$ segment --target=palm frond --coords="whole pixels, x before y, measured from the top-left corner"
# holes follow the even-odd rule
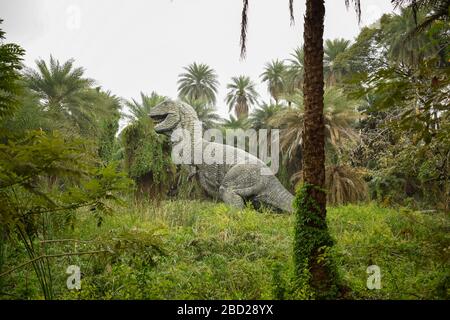
[[[248,14],[248,0],[243,0],[243,7],[241,17],[241,25],[240,40],[241,54],[240,52],[241,59],[245,59],[246,53],[246,40],[247,34]]]
[[[352,2],[355,8],[356,13],[358,18],[358,21],[361,22],[361,13],[362,13],[361,9],[361,5],[360,0],[352,0],[351,2]],[[350,1],[351,0],[345,0],[345,4],[347,8],[350,6]]]
[[[360,168],[356,168],[345,165],[326,166],[325,188],[327,192],[327,203],[334,206],[360,202],[368,200],[368,186],[364,178],[364,170]],[[299,185],[302,181],[303,172],[299,171],[292,176],[291,181]]]
[[[294,25],[295,23],[294,11],[293,0],[289,0],[289,5],[290,19],[291,25]]]

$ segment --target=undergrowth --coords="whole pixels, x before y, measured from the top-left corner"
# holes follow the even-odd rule
[[[99,254],[50,258],[55,299],[288,299],[292,298],[309,299],[311,295],[306,288],[292,296],[289,291],[294,272],[292,257],[294,228],[294,216],[267,212],[257,212],[250,208],[242,210],[232,209],[221,203],[177,200],[162,202],[158,205],[148,202],[133,204],[126,208],[118,208],[115,214],[105,217],[101,225],[86,212],[81,212],[72,227],[59,234],[59,238],[67,241],[46,243],[46,250],[50,253],[102,250]],[[382,208],[374,204],[328,208],[328,226],[335,243],[330,252],[338,270],[339,276],[349,289],[348,298],[357,299],[447,299],[449,288],[449,257],[450,243],[448,215],[437,213],[426,214],[405,210]],[[0,299],[43,299],[32,268],[27,266],[0,277]],[[25,249],[14,243],[5,243],[3,247],[2,273],[26,261]],[[81,291],[69,291],[66,286],[66,270],[69,265],[78,265],[81,270]],[[381,271],[381,290],[369,290],[366,285],[368,275],[365,270],[371,265],[378,265]]]

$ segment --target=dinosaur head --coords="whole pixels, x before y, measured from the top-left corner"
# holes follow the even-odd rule
[[[154,129],[157,133],[163,133],[169,135],[175,130],[179,128],[190,129],[194,121],[198,121],[197,115],[194,109],[190,106],[184,103],[179,101],[166,100],[152,108],[149,115],[155,124]]]
[[[178,109],[173,101],[169,100],[166,100],[152,108],[149,114],[150,117],[153,121],[155,125],[154,130],[158,133],[166,133],[174,130],[179,124],[181,119],[179,114]]]

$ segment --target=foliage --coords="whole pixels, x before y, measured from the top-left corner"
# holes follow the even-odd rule
[[[55,242],[50,249],[59,252],[71,251],[76,247],[80,250],[114,249],[116,243],[142,243],[142,247],[121,250],[116,254],[107,253],[93,256],[72,256],[51,260],[54,276],[55,299],[264,299],[281,298],[276,292],[284,291],[284,299],[311,299],[311,293],[306,290],[294,292],[292,286],[292,245],[295,216],[256,212],[250,209],[240,211],[209,202],[177,200],[164,202],[157,206],[150,202],[130,202],[130,207],[115,208],[116,214],[106,216],[99,228],[88,210],[83,210],[72,229],[67,229],[60,235],[61,239],[92,240],[88,242]],[[329,230],[335,240],[335,246],[331,251],[340,277],[350,287],[346,298],[357,299],[448,299],[448,265],[449,253],[448,218],[442,213],[426,214],[403,209],[382,208],[374,204],[364,205],[350,205],[327,209]],[[4,285],[0,291],[2,299],[17,298],[21,299],[40,298],[37,281],[30,269],[22,268],[3,277]],[[63,271],[71,264],[79,265],[82,272],[81,291],[69,291],[66,287],[67,276]],[[367,266],[377,264],[381,269],[381,290],[367,290]],[[6,268],[19,264],[26,259],[22,251],[8,245],[6,252]],[[151,255],[151,262],[143,264],[147,253]]]
[[[122,103],[121,99],[107,91],[103,91],[100,87],[93,88],[94,81],[84,77],[84,69],[80,67],[74,68],[74,59],[61,63],[51,56],[48,64],[42,59],[36,60],[37,70],[26,68],[23,83],[26,87],[21,98],[22,106],[7,126],[11,129],[21,130],[26,129],[42,129],[47,132],[57,130],[67,137],[83,137],[92,144],[92,148],[97,150],[98,155],[104,163],[108,163],[114,158],[114,154],[118,148],[115,136],[118,128]]]
[[[104,168],[96,168],[90,159],[83,145],[78,141],[68,142],[56,134],[49,135],[41,131],[30,131],[20,136],[15,135],[1,136],[7,142],[0,144],[0,182],[0,200],[2,204],[0,211],[0,219],[2,227],[2,233],[11,237],[16,234],[24,245],[41,283],[41,287],[46,298],[52,298],[51,275],[46,266],[46,261],[39,259],[32,239],[41,233],[40,228],[43,217],[60,212],[72,211],[82,207],[89,207],[92,213],[101,221],[103,214],[111,212],[111,208],[108,204],[109,201],[121,201],[117,196],[117,192],[128,190],[130,186],[130,182],[122,173],[118,173],[114,165]],[[70,185],[67,180],[67,186],[63,189],[48,189],[46,182],[52,177],[77,179],[78,183]]]
[[[163,196],[167,191],[176,171],[176,167],[171,161],[168,143],[166,139],[162,136],[157,134],[153,129],[153,124],[149,118],[136,121],[124,128],[121,134],[124,147],[124,151],[125,169],[129,176],[135,180],[138,186],[138,192],[154,197]]]
[[[324,75],[326,83],[329,86],[333,85],[345,74],[345,69],[340,69],[335,67],[335,62],[338,56],[344,53],[348,49],[350,45],[350,41],[345,39],[333,39],[335,40],[326,39],[324,45]]]
[[[198,64],[195,62],[184,68],[186,72],[179,75],[178,86],[178,93],[180,98],[186,98],[196,100],[203,100],[208,103],[214,104],[216,101],[217,88],[219,84],[217,79],[217,75],[214,70],[205,64]]]
[[[341,164],[336,165],[330,164],[326,166],[325,181],[325,188],[327,192],[327,203],[330,205],[337,206],[349,203],[356,203],[368,200],[369,196],[368,183],[364,180],[367,175],[365,168],[353,167],[349,165]],[[302,176],[303,172],[300,170],[291,177],[291,182],[295,182],[297,186],[303,184]],[[371,198],[376,199],[376,196]]]
[[[148,115],[151,109],[155,106],[167,99],[166,97],[158,95],[156,92],[152,92],[149,96],[141,92],[140,94],[141,102],[139,102],[134,99],[130,101],[126,101],[125,104],[130,114],[126,117],[132,120],[138,120],[145,119],[149,117]]]
[[[332,204],[340,204],[345,202],[362,200],[366,198],[366,184],[361,178],[357,171],[348,164],[349,156],[349,150],[360,139],[353,126],[359,115],[356,111],[357,100],[349,100],[342,90],[335,87],[330,87],[325,90],[324,97],[324,110],[326,137],[326,187],[328,194],[328,200]],[[283,109],[268,120],[271,126],[281,128],[280,137],[280,148],[286,155],[284,161],[287,165],[291,182],[295,184],[301,183],[303,175],[301,164],[304,122],[303,96],[298,90],[296,94],[291,95],[288,99],[294,106]]]
[[[285,79],[286,67],[283,61],[274,60],[265,65],[265,70],[260,76],[263,82],[267,82],[269,92],[272,97],[275,101],[275,104],[278,104],[280,96],[285,90]]]
[[[290,54],[291,58],[287,60],[289,64],[288,64],[286,69],[285,80],[286,84],[285,89],[285,93],[290,94],[295,93],[296,89],[301,89],[303,85],[304,59],[304,53],[303,48],[297,47],[294,52]]]
[[[203,125],[203,129],[209,129],[217,127],[219,122],[221,121],[221,117],[216,113],[216,108],[212,106],[205,101],[200,99],[196,100],[191,99],[187,98],[183,98],[182,100],[193,108],[196,112],[199,119]]]
[[[355,168],[344,165],[339,166],[326,166],[326,178],[327,202],[331,205],[339,205],[367,200],[368,196],[368,188],[367,184],[363,178],[363,174]]]
[[[0,119],[8,115],[12,114],[19,104],[19,95],[21,92],[21,87],[19,83],[20,76],[19,72],[22,68],[22,57],[25,52],[20,46],[10,43],[3,43],[5,38],[5,34],[0,27]],[[0,18],[0,25],[4,21]]]
[[[157,134],[154,130],[154,123],[148,115],[151,109],[167,98],[154,92],[149,96],[141,93],[141,102],[134,100],[125,103],[131,113],[126,116],[132,121],[122,131],[120,135],[120,142],[123,152],[124,171],[137,183],[137,195],[140,201],[148,197],[156,199],[163,199],[170,196],[201,198],[200,186],[197,180],[191,181],[188,170],[180,166],[176,166],[171,159],[171,148],[170,143],[166,136]],[[192,100],[188,98],[183,98],[184,101],[190,104],[199,111],[200,119],[209,127],[215,126],[215,120],[221,119],[214,112],[213,106],[203,100]]]
[[[32,104],[39,105],[39,101],[22,87],[14,87],[24,83],[17,73],[19,57],[22,51],[17,48],[1,56],[0,64],[4,70],[8,83],[1,83],[0,91],[8,94],[10,99],[2,100],[5,104],[0,119],[0,201],[2,205],[0,209],[1,234],[0,241],[1,262],[0,267],[4,265],[4,247],[7,240],[18,240],[30,260],[16,269],[28,264],[32,265],[44,297],[51,299],[53,295],[52,274],[49,264],[49,256],[45,250],[39,252],[36,246],[36,238],[46,239],[51,233],[48,228],[53,217],[61,212],[73,212],[82,207],[89,207],[100,223],[104,213],[111,213],[110,202],[121,202],[118,193],[129,189],[131,182],[123,173],[119,173],[115,165],[104,167],[97,166],[92,150],[83,140],[61,135],[57,132],[47,133],[41,129],[33,130],[40,121],[32,121],[26,112],[33,110]],[[39,63],[43,76],[37,73],[28,74],[35,82],[28,78],[29,83],[39,85],[34,89],[51,88],[47,93],[47,107],[59,106],[58,112],[75,117],[76,109],[61,111],[66,107],[73,108],[73,93],[82,87],[85,89],[90,81],[81,79],[83,69],[77,69],[71,74],[72,65],[70,61],[62,66],[52,58],[50,71],[44,62]],[[43,110],[36,106],[36,118],[42,119]],[[25,93],[21,99],[12,96],[20,91]],[[18,113],[18,120],[13,116]]]
[[[412,9],[414,18],[416,25],[412,31],[412,35],[422,32],[428,28],[434,23],[438,21],[448,21],[449,17],[450,0],[438,0],[434,1],[426,0],[396,0],[396,6],[405,6],[408,8]],[[426,18],[422,21],[418,22],[417,15],[418,11],[422,11],[421,10],[429,12]]]
[[[326,221],[320,213],[320,209],[311,195],[312,190],[319,192],[327,192],[305,182],[297,191],[295,199],[293,204],[295,212],[294,241],[294,251],[293,255],[296,281],[296,286],[300,289],[303,287],[309,288],[314,297],[320,299],[325,299],[336,298],[338,293],[338,281],[336,271],[329,253],[330,248],[335,244],[328,231]],[[327,275],[320,273],[311,273],[319,269],[323,270],[327,270]]]
[[[270,120],[280,112],[282,112],[284,107],[283,105],[275,104],[271,104],[263,103],[251,113],[249,118],[251,122],[254,129],[270,129],[271,127]]]
[[[327,142],[329,146],[337,148],[342,141],[346,139],[354,141],[358,138],[352,127],[352,123],[357,119],[358,115],[354,108],[357,105],[355,100],[348,100],[341,90],[336,88],[327,88],[324,94],[324,112]],[[289,158],[293,160],[293,156],[302,145],[303,133],[303,119],[304,113],[303,96],[299,91],[296,94],[290,97],[290,101],[295,105],[291,108],[287,108],[273,117],[269,122],[273,126],[283,129],[280,135],[280,148],[287,153]]]
[[[358,73],[370,72],[385,64],[385,60],[380,56],[380,52],[385,52],[385,47],[381,46],[380,43],[383,39],[382,34],[382,29],[378,28],[364,27],[356,38],[355,42],[346,50],[337,56],[334,61],[334,67],[339,70],[347,74],[351,78],[357,78]],[[380,19],[380,23],[389,18],[389,16],[384,16]]]
[[[203,197],[198,181],[185,167],[177,167],[171,162],[169,142],[165,136],[155,134],[149,110],[167,98],[153,92],[149,95],[141,93],[140,100],[125,101],[97,86],[72,59],[61,63],[51,55],[49,61],[36,60],[36,70],[27,68],[21,74],[23,50],[19,45],[4,43],[4,32],[0,29],[0,231],[0,297],[24,299],[298,299],[324,298],[381,299],[448,299],[449,286],[448,249],[449,172],[450,166],[448,0],[395,0],[402,10],[382,16],[374,25],[363,28],[353,43],[344,39],[324,40],[324,69],[327,87],[324,95],[326,135],[326,188],[328,205],[327,216],[312,199],[311,193],[322,194],[326,191],[307,184],[301,185],[295,199],[296,215],[276,215],[264,209],[258,214],[250,206],[240,211],[214,202],[182,200]],[[279,172],[280,179],[286,186],[302,175],[304,50],[298,47],[287,61],[273,60],[265,66],[262,78],[276,104],[262,104],[247,117],[251,108],[258,102],[256,84],[247,76],[233,77],[227,87],[226,105],[237,114],[224,121],[216,114],[215,102],[219,85],[216,72],[209,65],[193,63],[178,78],[178,97],[193,107],[206,128],[256,129],[280,127],[284,165]],[[68,292],[64,271],[69,263],[82,267],[82,291]],[[374,263],[382,269],[382,290],[368,290],[366,268]],[[245,53],[248,1],[244,0],[242,27],[242,53]],[[134,183],[127,176],[135,180],[139,197],[123,199]],[[131,121],[116,138],[121,114]],[[350,202],[367,201],[368,195],[379,204],[345,205]],[[333,275],[322,283],[319,269]],[[355,0],[356,11],[360,14],[360,1]],[[293,20],[293,1],[288,2]],[[124,104],[130,113],[120,113]],[[340,287],[342,279],[349,288]]]
[[[363,30],[353,46],[341,58],[341,62],[362,61],[355,70],[358,74],[353,74],[352,80],[347,83],[346,88],[352,97],[362,101],[360,109],[364,116],[359,122],[358,127],[361,131],[361,144],[353,150],[350,162],[357,166],[365,166],[372,171],[368,174],[371,197],[387,205],[403,204],[416,208],[448,208],[448,166],[449,142],[448,92],[449,84],[448,49],[448,26],[437,20],[420,31],[413,29],[432,13],[424,11],[421,3],[420,10],[404,9],[399,14],[383,16],[379,22],[379,27]]]
[[[423,59],[429,57],[439,50],[430,35],[426,33],[417,34],[413,37],[408,36],[416,26],[418,21],[423,21],[426,14],[422,11],[417,11],[415,17],[411,9],[407,9],[401,9],[400,14],[393,15],[383,27],[383,40],[386,44],[387,50],[386,54],[389,60],[409,66],[415,66]]]
[[[235,113],[237,118],[247,118],[250,107],[257,102],[258,94],[255,87],[255,83],[247,76],[241,76],[237,77],[233,77],[231,83],[227,84],[227,88],[229,91],[226,96],[225,102],[229,107],[229,113],[234,108]]]
[[[335,235],[337,244],[334,248],[335,261],[339,266],[341,277],[351,289],[346,297],[353,299],[448,299],[450,284],[448,276],[449,272],[449,258],[448,247],[450,238],[447,231],[449,226],[448,214],[438,212],[430,214],[416,212],[402,208],[395,209],[381,208],[374,205],[361,206],[350,205],[332,209],[329,215],[330,232]],[[381,290],[368,290],[366,284],[368,275],[365,271],[369,265],[376,265],[380,267],[381,275]]]
[[[415,207],[431,206],[445,209],[448,205],[448,169],[449,121],[448,104],[449,68],[441,65],[442,57],[435,54],[433,58],[422,59],[413,65],[407,67],[398,63],[379,68],[366,76],[361,77],[358,81],[365,84],[355,91],[358,97],[367,96],[367,105],[362,109],[368,116],[360,125],[363,130],[362,145],[357,151],[374,170],[370,183],[372,196],[386,204],[392,205],[398,203]],[[432,32],[443,33],[442,26],[436,25]],[[430,37],[433,35],[421,34],[422,37]]]
[[[188,173],[177,167],[171,160],[170,145],[167,137],[157,134],[154,130],[154,123],[148,115],[151,109],[167,98],[152,91],[150,96],[141,93],[141,102],[134,100],[125,103],[130,113],[127,117],[132,120],[122,131],[120,135],[121,143],[123,147],[123,152],[124,168],[130,178],[132,178],[137,184],[137,195],[141,201],[147,197],[159,199],[162,199],[173,193],[173,189],[180,189],[181,193],[185,193],[189,194],[192,189],[185,190],[188,184],[186,180]]]
[[[100,132],[98,140],[98,153],[100,158],[103,162],[107,164],[114,160],[115,153],[116,153],[119,146],[116,136],[119,128],[120,113],[119,111],[122,107],[120,99],[109,92],[98,92],[102,97],[103,102],[110,111],[107,116],[103,117],[99,122],[99,130]]]
[[[448,145],[443,145],[436,142],[417,147],[407,138],[403,138],[396,144],[388,147],[378,156],[377,160],[382,164],[374,171],[370,182],[372,198],[378,200],[386,205],[402,204],[411,206],[415,208],[424,208],[435,207],[442,210],[448,210],[448,200],[450,184],[448,179],[449,165],[449,152]]]
[[[424,60],[419,64],[417,69],[410,72],[404,72],[395,67],[380,70],[367,79],[367,88],[358,94],[371,94],[376,98],[372,106],[372,110],[383,111],[395,109],[395,113],[390,118],[390,126],[401,131],[407,131],[412,133],[416,143],[422,141],[429,144],[434,137],[444,143],[449,143],[448,129],[449,125],[448,98],[449,94],[450,68],[440,69],[433,68],[437,60],[432,60]]]
[[[13,113],[5,116],[0,121],[0,126],[9,133],[18,132],[22,132],[28,130],[42,130],[49,133],[53,127],[52,119],[48,117],[43,107],[39,102],[39,98],[31,91],[27,88],[21,87],[21,93],[18,99],[18,104],[15,108]]]
[[[25,74],[25,84],[39,97],[48,116],[54,120],[53,125],[53,129],[63,130],[68,135],[74,133],[94,137],[97,128],[96,124],[97,116],[100,114],[106,115],[109,110],[101,108],[100,98],[98,94],[99,88],[93,88],[94,80],[84,77],[84,69],[80,67],[75,68],[73,58],[61,64],[58,60],[51,56],[48,64],[42,58],[36,61],[37,70],[27,68]]]
[[[247,118],[236,118],[231,115],[230,114],[230,118],[223,121],[222,126],[225,129],[244,129],[242,130],[250,129],[251,125],[251,124]]]

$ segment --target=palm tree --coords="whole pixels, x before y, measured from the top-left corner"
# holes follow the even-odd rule
[[[74,60],[71,59],[62,64],[51,55],[49,65],[42,59],[36,60],[37,71],[30,69],[26,69],[26,79],[29,87],[33,90],[38,93],[40,97],[44,100],[45,104],[49,106],[55,106],[63,108],[66,104],[70,104],[72,98],[87,88],[91,88],[94,83],[93,79],[83,78],[84,70],[82,67],[74,68]]]
[[[181,100],[186,103],[192,107],[196,112],[199,119],[203,124],[203,128],[206,129],[217,127],[218,122],[222,120],[220,116],[216,112],[216,108],[212,106],[203,100],[199,99],[200,100],[188,99],[190,98],[185,98]]]
[[[25,52],[18,44],[4,44],[3,42],[5,38],[5,32],[0,28],[0,120],[5,116],[12,115],[20,103],[19,98],[21,91],[21,87],[19,83],[20,75],[19,71],[22,69],[22,60]],[[0,27],[2,23],[4,21],[0,18]]]
[[[325,9],[324,0],[306,0],[306,11],[304,21],[304,81],[303,85],[304,105],[303,159],[303,179],[307,187],[303,189],[303,194],[299,194],[299,202],[297,206],[299,218],[294,249],[296,253],[294,257],[297,275],[299,279],[304,270],[309,270],[311,275],[308,283],[319,297],[333,297],[337,293],[332,291],[336,284],[334,275],[329,263],[323,259],[318,259],[324,247],[333,245],[327,231],[326,216],[326,195],[323,191],[325,183],[325,126],[323,114],[324,100],[323,102],[324,86],[323,61],[323,38]],[[392,0],[392,3],[399,5],[408,4],[416,12],[417,3],[428,5],[438,2],[443,4],[439,14],[440,19],[448,19],[448,0],[431,1],[427,0]],[[243,0],[241,27],[241,57],[245,57],[248,19],[248,0]],[[360,0],[352,0],[359,20],[361,16]],[[293,0],[289,0],[289,6],[291,22],[293,21]],[[350,5],[350,0],[345,0],[346,7]],[[308,251],[304,250],[306,241],[308,244]],[[303,232],[307,226],[310,232]],[[307,213],[308,217],[303,216]]]
[[[84,69],[80,67],[74,68],[74,60],[70,59],[62,64],[51,56],[48,64],[42,59],[36,60],[37,70],[29,69],[25,70],[25,80],[29,88],[38,95],[44,106],[46,112],[55,120],[54,123],[62,129],[73,131],[74,124],[82,132],[89,133],[93,126],[95,128],[95,115],[102,111],[98,102],[99,97],[98,93],[100,88],[93,89],[94,80],[84,77]]]
[[[426,57],[438,51],[436,40],[433,39],[428,35],[424,33],[418,33],[414,35],[414,37],[409,36],[416,27],[416,21],[424,21],[426,16],[422,10],[415,13],[409,8],[402,8],[399,14],[395,14],[387,25],[385,32],[385,41],[388,46],[388,57],[394,61],[410,66],[415,66]]]
[[[278,104],[280,96],[284,90],[285,84],[284,85],[285,77],[286,67],[283,61],[273,60],[273,61],[265,65],[265,69],[261,76],[263,82],[267,82],[268,86],[268,90],[270,94],[275,101],[276,106]]]
[[[178,94],[180,98],[187,98],[197,100],[202,99],[211,104],[215,104],[217,89],[219,84],[216,72],[206,64],[197,64],[195,62],[184,68],[186,72],[179,75],[178,86]]]
[[[367,194],[367,186],[362,177],[361,173],[355,168],[340,163],[342,158],[342,149],[350,143],[358,141],[359,136],[353,128],[356,121],[359,117],[359,113],[356,111],[357,101],[350,100],[344,95],[342,90],[335,87],[330,87],[325,90],[324,97],[324,112],[326,135],[326,160],[327,158],[325,188],[327,191],[327,203],[334,205],[339,205],[348,202],[354,202],[365,199]],[[302,147],[304,112],[303,97],[299,91],[292,99],[294,107],[277,114],[270,122],[273,126],[282,127],[280,138],[280,147],[285,153],[287,161],[287,166],[290,172],[295,172],[291,178],[291,182],[295,183],[302,182],[302,168],[295,165],[293,160],[302,155]]]
[[[358,135],[353,129],[353,125],[360,115],[356,111],[357,101],[348,100],[341,90],[334,87],[325,90],[324,95],[324,114],[326,143],[329,148],[338,149],[343,140],[354,141],[358,140]],[[294,155],[299,153],[298,151],[303,148],[304,113],[305,113],[303,95],[299,91],[292,99],[293,107],[277,113],[268,123],[273,127],[283,128],[280,137],[281,148],[287,155],[291,161],[295,160]]]
[[[325,9],[324,0],[306,0],[306,11],[304,21],[304,81],[303,85],[304,103],[303,160],[303,179],[305,183],[305,187],[299,197],[299,202],[297,206],[299,216],[296,237],[294,245],[295,254],[294,258],[297,276],[301,278],[305,270],[309,270],[311,275],[308,283],[317,294],[319,298],[335,296],[336,281],[329,263],[319,258],[324,247],[332,246],[332,241],[327,231],[326,218],[326,194],[323,190],[325,183],[325,127],[323,113],[324,76],[323,71],[323,40]],[[248,0],[243,0],[243,4],[241,28],[241,56],[245,57],[247,25]],[[360,0],[352,0],[355,5],[358,16],[360,16]],[[293,19],[293,0],[289,0],[289,7],[292,21]],[[305,227],[313,231],[304,233]],[[350,0],[345,0],[346,5],[349,5]],[[306,252],[304,242],[308,242]],[[301,215],[307,213],[308,217]]]
[[[141,92],[140,94],[141,102],[139,102],[134,99],[125,102],[125,106],[127,107],[131,114],[127,114],[124,116],[132,120],[136,120],[145,119],[149,118],[148,115],[150,111],[153,107],[167,99],[165,96],[158,95],[156,92],[152,92],[149,96]]]
[[[236,115],[238,119],[247,118],[250,107],[257,102],[258,94],[255,88],[255,83],[247,76],[232,77],[232,82],[227,85],[228,93],[225,100],[229,108],[229,112],[234,108]]]
[[[256,109],[250,114],[250,119],[253,128],[257,130],[260,129],[271,129],[270,121],[274,116],[278,114],[282,111],[285,106],[276,104],[271,104],[263,103]]]
[[[304,114],[304,110],[294,107],[293,108],[289,108],[271,118],[269,124],[273,127],[282,129],[280,135],[280,148],[286,155],[288,162],[294,162],[299,160],[294,156],[300,153],[303,142],[303,130]]]
[[[286,92],[288,95],[291,94],[297,90],[302,88],[303,84],[304,64],[304,53],[303,48],[297,47],[291,55],[291,59],[288,59],[289,65],[287,66],[286,79]]]
[[[343,75],[343,70],[337,70],[334,65],[335,60],[339,55],[347,50],[350,46],[350,40],[342,39],[336,39],[332,40],[328,39],[325,41],[324,54],[324,70],[326,81],[327,86],[334,85],[339,78]]]
[[[307,0],[304,22],[304,78],[303,82],[304,104],[302,143],[302,166],[304,186],[302,196],[304,200],[299,204],[298,212],[306,212],[315,219],[304,221],[300,220],[297,229],[308,228],[315,230],[316,237],[321,234],[320,238],[311,243],[310,250],[303,254],[294,256],[297,277],[301,278],[301,273],[310,269],[311,277],[308,283],[320,299],[322,295],[329,296],[336,296],[336,293],[331,291],[335,288],[336,281],[333,272],[326,263],[318,261],[322,248],[332,246],[331,238],[327,232],[326,219],[326,194],[323,190],[325,183],[325,127],[323,113],[324,104],[323,100],[324,90],[323,59],[323,38],[325,9],[324,0]],[[307,238],[302,237],[302,232],[298,231],[299,238],[294,244],[295,252],[301,252],[301,247],[305,245],[304,241],[312,241]]]
[[[395,7],[400,7],[402,6],[407,8],[412,9],[413,14],[416,25],[414,29],[410,34],[416,34],[421,32],[432,25],[436,21],[440,20],[445,21],[449,19],[450,0],[394,0],[393,3],[395,3]],[[421,10],[425,10],[430,13],[418,24],[417,13]]]
[[[359,113],[356,110],[359,101],[348,99],[341,89],[333,88],[328,88],[324,94],[324,116],[327,142],[335,149],[344,139],[354,142],[359,138],[358,134],[353,129],[355,123],[360,117]]]

